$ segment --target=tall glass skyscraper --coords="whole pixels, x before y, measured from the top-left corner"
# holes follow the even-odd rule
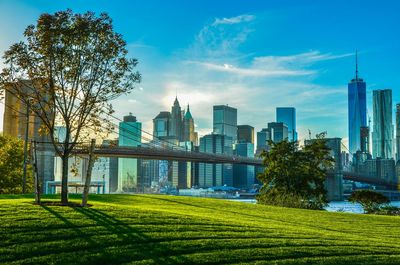
[[[400,160],[400,103],[399,103],[397,104],[396,105],[396,162]]]
[[[124,158],[118,158],[118,192],[135,191],[137,187],[138,181],[138,159]],[[119,123],[119,138],[118,142],[119,146],[129,146],[133,147],[141,145],[141,132],[142,124],[136,120],[136,117],[129,114],[128,116],[124,116],[124,121]]]
[[[288,140],[291,141],[297,141],[296,122],[296,109],[293,107],[279,107],[277,108],[276,109],[276,121],[284,123],[288,128]]]
[[[213,132],[216,134],[227,135],[225,136],[231,137],[233,142],[236,142],[237,138],[237,109],[235,108],[230,107],[226,105],[218,105],[213,107]]]
[[[392,89],[385,89],[383,90],[373,90],[373,131],[372,135],[373,143],[373,157],[375,158],[379,157],[388,159],[393,158],[393,135],[392,112]]]
[[[358,70],[357,53],[356,55],[356,74],[355,78],[351,80],[348,84],[348,118],[349,140],[349,150],[351,154],[355,154],[357,150],[360,150],[361,146],[361,137],[360,133],[361,127],[367,127],[367,118],[366,95],[366,84],[362,79],[358,77]]]

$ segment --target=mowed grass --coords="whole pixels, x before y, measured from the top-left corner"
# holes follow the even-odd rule
[[[381,264],[400,264],[400,218],[396,217],[335,213],[254,205],[221,200],[157,195],[94,195],[89,198],[93,207],[88,208],[32,205],[33,197],[9,196],[0,196],[0,264],[227,264]],[[55,200],[57,197],[46,197],[46,200]]]

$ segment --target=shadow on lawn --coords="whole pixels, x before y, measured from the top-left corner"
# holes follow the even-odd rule
[[[158,240],[148,236],[132,226],[113,216],[102,211],[96,209],[84,207],[71,207],[72,209],[81,214],[86,218],[95,222],[96,226],[100,226],[104,228],[111,234],[108,241],[103,237],[99,240],[93,240],[89,234],[85,234],[85,231],[58,212],[51,208],[45,205],[41,205],[41,207],[59,219],[69,227],[73,229],[75,236],[82,238],[88,242],[89,246],[85,248],[86,253],[82,254],[94,255],[89,259],[91,264],[118,264],[132,261],[151,260],[156,264],[175,264],[179,262],[185,263],[186,259],[183,257],[176,257],[173,259],[169,256],[173,254],[172,249],[169,249],[165,244],[161,244]],[[111,235],[116,235],[119,240],[115,240]],[[113,251],[117,246],[117,251]],[[89,263],[85,260],[85,264]],[[101,254],[95,255],[92,254]]]

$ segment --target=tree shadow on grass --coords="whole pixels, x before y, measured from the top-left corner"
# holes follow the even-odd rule
[[[151,260],[157,264],[174,264],[178,262],[182,262],[185,263],[186,258],[182,257],[173,260],[169,255],[173,252],[165,244],[161,244],[157,239],[148,236],[132,226],[113,216],[102,211],[92,208],[75,208],[73,209],[86,217],[94,221],[98,225],[103,227],[120,239],[120,242],[115,243],[122,248],[127,247],[126,252],[118,252],[117,254],[107,253],[100,258],[101,262],[114,263],[123,263],[131,261],[146,260]]]

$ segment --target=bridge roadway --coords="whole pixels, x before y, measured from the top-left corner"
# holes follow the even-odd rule
[[[186,161],[207,163],[220,164],[226,163],[231,164],[251,165],[256,166],[262,166],[262,159],[238,156],[219,154],[180,150],[172,150],[160,148],[140,147],[107,147],[101,146],[95,148],[94,152],[95,156],[104,157],[138,158],[157,160],[163,160]],[[88,154],[88,148],[76,148],[74,152],[78,154]]]
[[[172,150],[160,148],[140,147],[128,147],[106,146],[98,146],[94,151],[95,156],[103,157],[139,158],[154,160],[162,160],[185,161],[219,164],[227,163],[228,164],[234,164],[258,166],[263,166],[263,162],[262,159],[228,155],[181,150]],[[375,185],[384,186],[391,189],[397,189],[399,184],[398,182],[378,178],[371,176],[353,172],[343,171],[343,180],[350,180]],[[77,148],[73,151],[78,154],[87,154],[89,149],[85,148]]]

